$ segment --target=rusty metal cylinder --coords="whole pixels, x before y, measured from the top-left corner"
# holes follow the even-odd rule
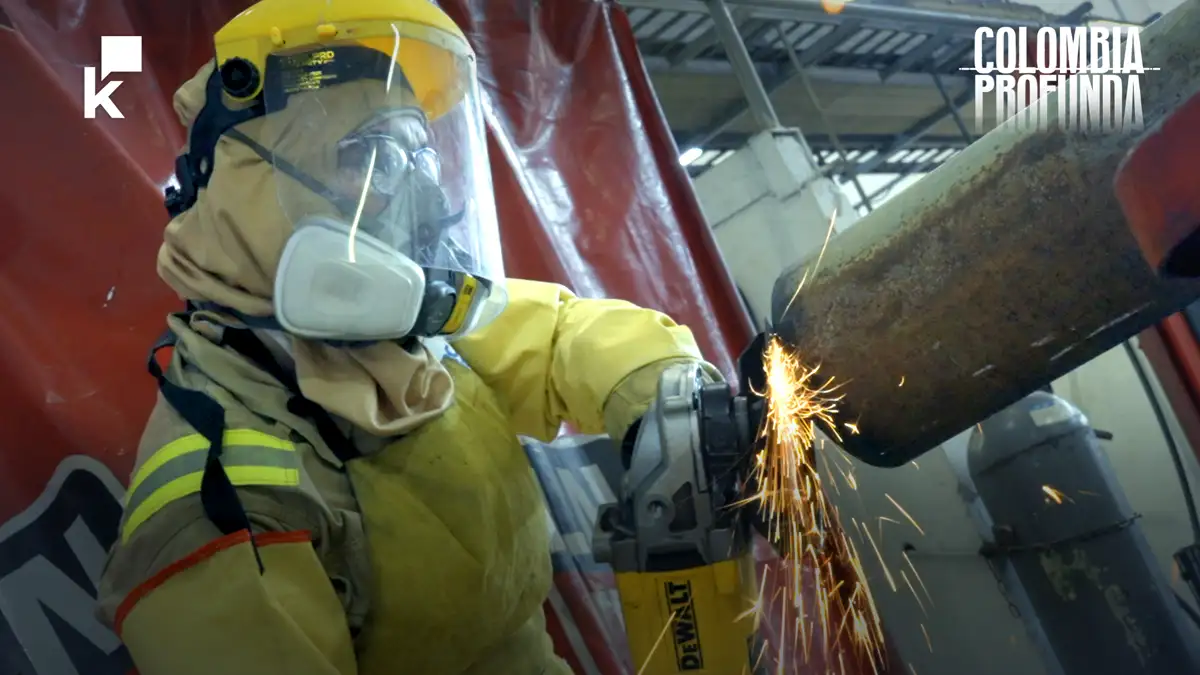
[[[1188,624],[1106,457],[1093,430],[1079,410],[1053,395],[1038,391],[981,423],[969,441],[968,465],[976,490],[993,523],[994,542],[984,550],[992,565],[1010,564],[1034,614],[1023,618],[1043,634],[1064,675],[1151,675],[1200,673],[1200,646],[1195,626]]]
[[[842,420],[856,422],[858,434],[845,434],[845,451],[875,466],[899,466],[1200,298],[1200,280],[1161,280],[1143,258],[1112,191],[1116,166],[1139,139],[1135,133],[1089,134],[1021,129],[1005,124],[992,131],[925,178],[833,238],[815,273],[816,254],[779,277],[773,290],[772,317],[777,334],[796,348],[800,357],[843,384]],[[1200,0],[1189,0],[1141,33],[1145,65],[1162,68],[1140,77],[1145,124],[1148,128],[1200,87],[1192,74],[1200,71]]]

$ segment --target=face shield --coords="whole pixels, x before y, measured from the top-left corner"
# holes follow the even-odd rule
[[[473,58],[464,42],[441,31],[420,24],[385,23],[371,30],[373,35],[274,53],[266,61],[262,137],[274,164],[277,199],[294,229],[281,258],[275,284],[276,318],[288,332],[305,338],[359,341],[396,339],[408,336],[459,336],[493,319],[505,305],[502,258]]]

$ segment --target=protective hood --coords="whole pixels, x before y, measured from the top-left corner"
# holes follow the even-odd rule
[[[294,227],[276,199],[276,175],[273,166],[248,145],[225,135],[217,143],[209,186],[201,190],[194,205],[168,223],[157,263],[159,276],[185,299],[222,306],[251,317],[271,317],[275,313],[273,290],[280,258]],[[453,397],[453,380],[434,355],[422,345],[411,352],[395,342],[378,342],[365,347],[339,348],[325,343],[292,338],[295,364],[303,395],[372,434],[386,436],[404,433],[446,410]],[[204,104],[205,85],[214,67],[210,62],[176,92],[174,106],[183,124],[189,128]],[[261,117],[239,125],[235,130],[265,147],[273,146],[266,129],[281,129],[281,110],[268,126]],[[324,132],[330,137],[315,140],[334,144],[347,132],[331,124]]]

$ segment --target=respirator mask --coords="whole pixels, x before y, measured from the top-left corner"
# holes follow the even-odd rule
[[[422,25],[390,24],[389,35],[330,43],[269,55],[265,72],[261,142],[270,152],[279,204],[293,229],[280,258],[274,285],[275,318],[285,331],[300,338],[338,342],[370,342],[415,337],[460,336],[489,322],[504,308],[503,266],[473,61],[463,42]]]

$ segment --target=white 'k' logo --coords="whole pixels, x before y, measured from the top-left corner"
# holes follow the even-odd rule
[[[142,73],[142,36],[101,36],[101,80],[113,73]],[[84,67],[83,109],[84,117],[88,119],[94,119],[98,108],[102,107],[110,118],[124,118],[123,114],[112,101],[111,96],[124,81],[111,80],[105,83],[103,88],[97,91],[97,76],[95,67]]]

